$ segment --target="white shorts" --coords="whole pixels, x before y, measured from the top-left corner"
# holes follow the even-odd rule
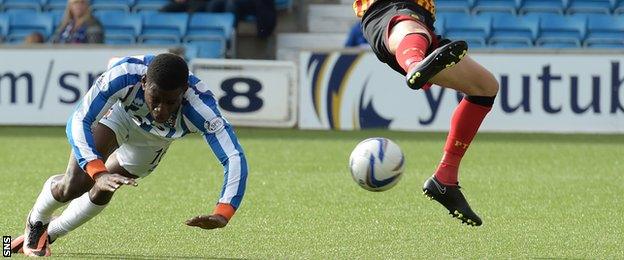
[[[114,153],[120,165],[130,173],[140,177],[145,177],[151,173],[159,164],[172,141],[152,134],[145,131],[135,124],[126,112],[118,105],[114,105],[111,109],[99,122],[110,128],[115,134],[119,147]]]

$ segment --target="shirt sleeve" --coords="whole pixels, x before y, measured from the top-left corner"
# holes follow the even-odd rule
[[[197,80],[194,83],[191,90],[194,94],[187,95],[189,99],[185,111],[185,115],[189,120],[194,128],[201,132],[205,140],[212,150],[216,157],[222,165],[224,169],[224,179],[218,203],[230,204],[235,210],[239,207],[245,193],[246,183],[248,172],[247,162],[242,148],[232,127],[221,115],[217,107],[217,103],[213,96],[210,92],[203,92],[197,91],[196,85],[203,84]]]
[[[140,81],[140,75],[130,73],[129,64],[121,64],[110,69],[99,77],[77,106],[67,122],[66,130],[67,137],[73,152],[81,168],[85,169],[87,163],[97,159],[102,159],[102,155],[96,150],[92,130],[92,126],[101,119],[104,114],[108,112],[112,105],[128,93],[129,87]]]

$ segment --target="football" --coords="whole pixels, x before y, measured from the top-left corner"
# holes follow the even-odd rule
[[[349,166],[353,180],[363,188],[370,191],[385,191],[395,186],[402,176],[405,161],[403,153],[398,145],[389,139],[381,137],[365,139],[356,145],[350,156],[349,161]]]

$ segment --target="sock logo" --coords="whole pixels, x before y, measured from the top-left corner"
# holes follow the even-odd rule
[[[419,48],[411,47],[412,48],[408,48],[403,51],[403,55],[404,55],[411,51],[415,51],[419,53],[420,55],[425,56],[425,52]]]
[[[469,144],[461,142],[462,141],[455,140],[454,146],[457,147],[463,148],[464,150],[468,148]]]
[[[3,249],[3,257],[11,257],[11,236],[4,236],[2,237]]]

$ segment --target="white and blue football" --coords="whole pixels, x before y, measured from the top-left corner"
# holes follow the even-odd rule
[[[385,191],[395,186],[402,176],[405,161],[403,153],[398,145],[389,139],[381,137],[365,139],[357,145],[352,152],[349,159],[349,166],[353,179],[357,183],[363,188],[370,191]]]

